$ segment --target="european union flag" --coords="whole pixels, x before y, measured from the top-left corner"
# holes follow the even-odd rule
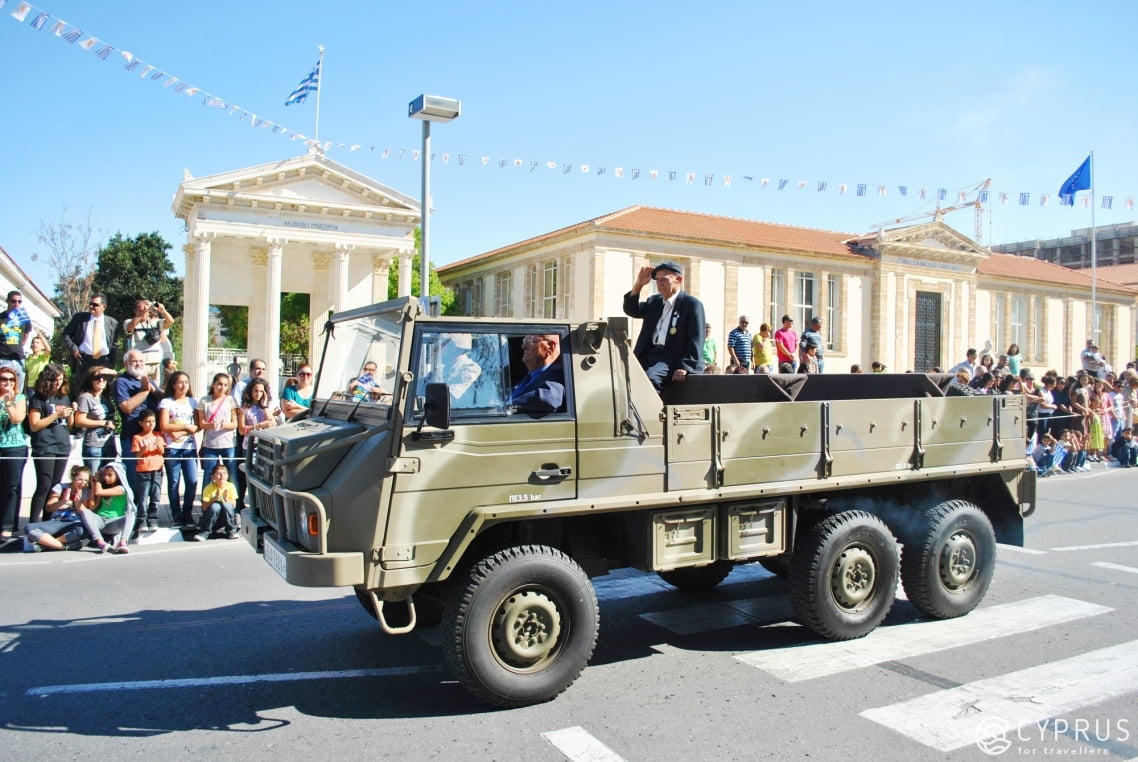
[[[1060,199],[1067,205],[1073,205],[1076,192],[1080,190],[1090,190],[1092,183],[1091,155],[1090,154],[1074,173],[1064,182],[1059,191]]]

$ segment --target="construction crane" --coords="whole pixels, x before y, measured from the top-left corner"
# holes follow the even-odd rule
[[[991,181],[990,177],[983,182],[961,192],[964,196],[971,192],[975,192],[975,198],[972,200],[941,208],[938,200],[937,207],[933,211],[917,213],[873,225],[872,228],[879,230],[887,226],[898,225],[909,222],[931,218],[939,222],[947,213],[965,208],[974,208],[974,231],[973,240],[978,244],[982,244],[983,228],[983,216],[984,208],[981,200],[984,192],[988,191]]]

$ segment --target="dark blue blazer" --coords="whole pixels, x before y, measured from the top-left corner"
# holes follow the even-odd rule
[[[536,376],[526,375],[513,390],[511,403],[519,412],[536,413],[563,412],[565,408],[565,381],[561,356]]]
[[[672,316],[672,323],[666,335],[663,354],[655,359],[664,359],[670,370],[683,369],[691,373],[702,373],[706,367],[702,357],[702,348],[705,337],[705,318],[704,307],[699,299],[682,291],[677,296]],[[652,337],[664,309],[664,299],[657,293],[642,302],[638,302],[638,296],[630,292],[625,294],[623,308],[626,315],[643,320],[634,350],[642,365],[646,365],[646,358],[652,347]]]

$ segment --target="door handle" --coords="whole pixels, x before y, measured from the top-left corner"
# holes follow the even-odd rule
[[[544,468],[536,470],[531,473],[533,477],[540,480],[561,479],[565,478],[571,475],[572,471],[570,467],[555,467],[553,468]]]

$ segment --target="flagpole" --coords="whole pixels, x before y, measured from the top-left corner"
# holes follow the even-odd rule
[[[1092,335],[1097,346],[1099,342],[1098,330],[1097,295],[1097,258],[1096,249],[1095,206],[1094,176],[1093,163],[1093,151],[1090,151],[1090,185],[1091,217],[1091,245],[1090,249],[1091,261],[1092,293]]]
[[[319,126],[320,104],[320,98],[323,75],[323,60],[325,49],[323,45],[319,45],[318,48],[319,55],[317,71],[318,71],[316,94],[315,125],[315,134],[314,139],[319,143]]]

